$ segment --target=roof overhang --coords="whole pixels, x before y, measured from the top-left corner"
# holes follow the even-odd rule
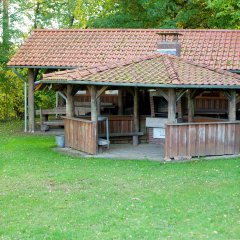
[[[122,83],[102,82],[97,82],[82,80],[84,81],[78,80],[51,80],[41,80],[40,83],[51,84],[61,84],[65,85],[69,84],[74,85],[93,85],[100,86],[129,87],[135,87],[154,88],[165,88],[184,89],[195,89],[199,88],[204,89],[240,89],[240,84],[239,86],[223,85],[190,85],[192,84],[187,85],[183,85],[177,84],[178,85],[170,84],[157,84],[129,83]]]
[[[39,69],[75,69],[80,67],[68,66],[24,66],[18,65],[14,66],[10,65],[12,66],[6,66],[9,68],[24,68]]]

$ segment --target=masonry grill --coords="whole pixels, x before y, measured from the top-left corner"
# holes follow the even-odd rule
[[[169,32],[165,33],[156,33],[161,36],[161,40],[157,43],[157,52],[161,53],[162,54],[166,54],[175,55],[180,57],[181,51],[181,45],[179,42],[179,36],[183,35],[182,34],[175,32]]]

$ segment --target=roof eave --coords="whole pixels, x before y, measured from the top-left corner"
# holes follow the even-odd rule
[[[239,86],[235,85],[196,85],[192,84],[184,85],[186,84],[181,85],[171,84],[153,84],[133,83],[122,83],[102,82],[92,82],[88,81],[72,80],[42,80],[39,82],[49,84],[64,84],[83,85],[89,85],[108,86],[118,86],[133,87],[137,87],[156,88],[167,88],[186,89],[193,89],[197,88],[208,89],[240,89],[240,84]]]
[[[65,70],[70,69],[74,69],[78,68],[77,66],[73,67],[75,66],[31,66],[15,65],[9,65],[6,67],[11,68],[29,68],[33,69],[31,68],[44,69],[67,69]]]

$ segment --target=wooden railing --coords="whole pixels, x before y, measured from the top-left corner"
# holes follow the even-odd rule
[[[88,120],[77,118],[70,118],[64,117],[64,122],[65,142],[65,146],[68,147],[91,154],[96,154],[97,152],[97,140],[96,123]]]
[[[205,156],[212,156],[234,154],[240,154],[240,122],[212,122],[210,123],[197,123],[175,124],[167,124],[166,127],[165,150],[165,158],[168,159],[174,158],[175,159],[182,159],[194,157]]]

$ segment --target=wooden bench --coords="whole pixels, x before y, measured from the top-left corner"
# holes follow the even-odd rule
[[[64,122],[61,120],[52,120],[54,121],[49,121],[43,122],[44,125],[51,126],[64,126]]]
[[[138,136],[142,136],[145,134],[142,132],[137,132],[133,133],[135,132],[131,132],[129,133],[109,133],[109,137],[123,137]],[[106,136],[106,134],[99,134],[100,137],[102,137]]]
[[[60,107],[49,109],[44,109],[36,110],[35,113],[40,116],[41,126],[42,131],[46,131],[48,130],[50,126],[63,126],[61,122],[54,120],[50,121],[49,118],[50,115],[59,115],[63,116],[66,115],[66,107],[64,106],[65,107]],[[91,103],[89,102],[81,102],[75,101],[74,104],[74,115],[77,116],[82,116],[80,117],[87,115],[91,112]],[[116,106],[114,104],[105,102],[101,102],[101,109],[102,111],[107,109],[107,110],[111,111],[109,110],[116,108]]]

